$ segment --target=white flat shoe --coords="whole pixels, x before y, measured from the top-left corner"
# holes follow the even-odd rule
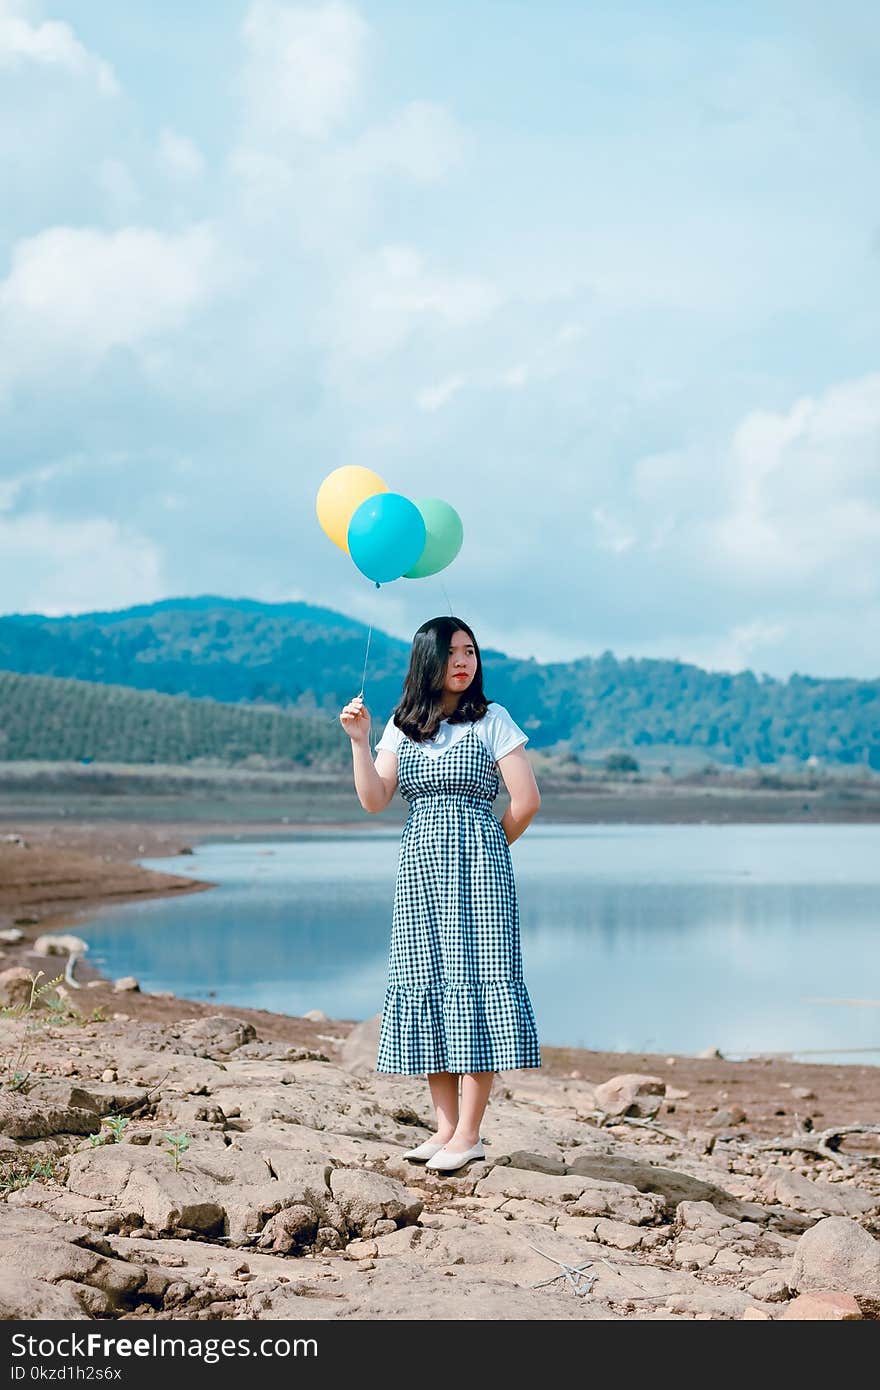
[[[416,1162],[424,1162],[430,1159],[444,1147],[439,1141],[433,1140],[428,1140],[419,1146],[405,1153],[401,1156],[405,1159]]]
[[[426,1164],[426,1168],[435,1171],[446,1172],[454,1170],[473,1160],[486,1158],[483,1143],[479,1141],[476,1145],[462,1152],[451,1152],[445,1148],[441,1148]]]

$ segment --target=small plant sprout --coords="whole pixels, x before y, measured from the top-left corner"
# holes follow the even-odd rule
[[[183,1153],[190,1147],[191,1141],[189,1137],[185,1134],[173,1135],[165,1133],[164,1137],[169,1146],[168,1151],[174,1162],[175,1172],[179,1172],[180,1168],[180,1160]]]
[[[102,1124],[106,1125],[113,1137],[112,1142],[117,1143],[121,1143],[124,1130],[130,1122],[128,1117],[116,1114],[103,1117]]]
[[[17,1051],[6,1064],[6,1084],[11,1090],[24,1091],[30,1078],[30,1072],[24,1067],[30,1054],[34,1034],[39,1025],[36,1007],[38,1003],[47,1003],[47,997],[64,978],[61,974],[53,980],[38,984],[44,972],[29,975],[31,986],[28,999],[18,1004],[0,1008],[0,1017],[23,1020],[25,1025]]]
[[[0,1197],[5,1197],[11,1192],[25,1188],[38,1179],[53,1180],[56,1176],[53,1159],[49,1156],[43,1160],[25,1157],[4,1155],[0,1162]]]

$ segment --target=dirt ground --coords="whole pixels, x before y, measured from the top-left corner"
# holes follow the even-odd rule
[[[239,825],[224,822],[17,822],[0,833],[0,928],[18,925],[26,936],[21,943],[2,947],[0,970],[19,964],[57,974],[63,963],[60,957],[38,958],[29,952],[29,941],[46,932],[77,930],[97,905],[164,894],[210,891],[210,885],[146,870],[131,861],[136,857],[169,857],[212,839],[258,839],[268,835],[321,833],[351,826],[254,824]],[[600,1052],[541,1046],[543,1069],[552,1076],[578,1075],[595,1083],[624,1072],[655,1073],[686,1094],[675,1100],[676,1125],[707,1125],[718,1109],[736,1105],[746,1112],[739,1124],[760,1138],[790,1133],[797,1120],[811,1122],[816,1131],[834,1125],[880,1120],[880,1066],[870,1065],[807,1064],[774,1057],[735,1061],[717,1058]],[[88,990],[88,1005],[143,1020],[173,1021],[224,1012],[251,1021],[260,1037],[323,1050],[331,1057],[356,1023],[352,1020],[310,1020],[261,1011],[133,992],[115,993],[109,981]],[[76,966],[76,976],[82,983],[103,978],[85,959]],[[26,848],[2,839],[11,833],[23,837]],[[811,1093],[794,1099],[793,1087]],[[851,1151],[863,1146],[849,1140]]]

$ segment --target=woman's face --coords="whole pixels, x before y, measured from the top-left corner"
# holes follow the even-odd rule
[[[444,688],[447,692],[461,694],[468,688],[475,676],[477,668],[477,660],[474,645],[468,633],[460,629],[453,634],[450,642]]]

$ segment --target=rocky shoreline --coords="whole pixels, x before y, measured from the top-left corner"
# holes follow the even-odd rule
[[[880,1068],[797,1064],[785,1060],[631,1056],[542,1047],[542,1069],[498,1074],[482,1128],[487,1159],[446,1177],[400,1157],[428,1134],[430,1111],[424,1079],[374,1073],[377,1021],[330,1020],[319,1011],[298,1019],[115,988],[83,962],[43,1007],[14,1009],[38,968],[50,979],[65,972],[66,957],[50,954],[45,938],[73,933],[94,904],[160,892],[205,891],[190,879],[154,875],[130,862],[134,855],[173,855],[212,834],[202,825],[16,825],[21,842],[0,842],[0,988],[9,1005],[0,1020],[0,1172],[0,1317],[8,1319],[583,1319],[866,1319],[880,1316]]]

